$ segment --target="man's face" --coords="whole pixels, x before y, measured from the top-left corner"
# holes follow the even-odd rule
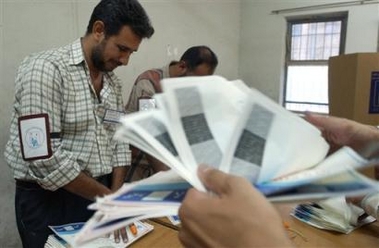
[[[209,65],[204,63],[199,65],[193,70],[188,70],[185,75],[186,76],[202,76],[213,75],[214,71],[214,69]]]
[[[106,38],[103,38],[101,42],[94,47],[91,54],[92,61],[96,69],[100,71],[107,72],[112,71],[119,66],[128,64],[129,58],[133,52],[137,51],[142,39],[133,33],[133,32],[129,26],[124,26],[117,35],[110,36]]]

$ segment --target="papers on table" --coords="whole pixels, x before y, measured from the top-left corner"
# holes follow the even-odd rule
[[[170,167],[170,171],[158,173],[147,179],[131,184],[127,184],[114,194],[99,199],[90,207],[97,211],[93,218],[89,221],[78,236],[77,242],[82,242],[140,219],[155,217],[176,215],[181,202],[187,190],[192,187],[202,191],[206,190],[197,176],[198,165],[204,163],[226,172],[244,177],[248,180],[272,201],[288,201],[324,198],[339,195],[355,195],[370,192],[378,188],[378,184],[354,171],[371,163],[363,158],[347,146],[326,158],[329,148],[327,142],[323,139],[319,130],[298,116],[288,111],[255,89],[249,88],[240,80],[230,81],[218,76],[206,76],[204,77],[189,77],[166,79],[162,81],[163,93],[154,96],[158,109],[134,113],[121,118],[121,126],[115,135],[115,139],[128,141],[132,145],[157,158]]]
[[[123,248],[127,247],[143,236],[145,235],[154,229],[154,227],[146,222],[136,221],[134,224],[137,230],[137,234],[132,233],[129,228],[125,228],[128,235],[128,242],[124,244],[121,240],[120,243],[115,243],[113,234],[108,237],[99,237],[88,242],[86,244],[80,245],[75,244],[74,240],[79,231],[82,229],[85,223],[72,223],[64,225],[56,226],[49,226],[50,228],[55,234],[49,236],[46,245],[45,243],[45,248],[68,248],[72,247],[81,248],[102,248],[106,247],[109,248]]]
[[[170,216],[167,216],[168,220],[174,225],[180,225],[181,223],[180,219],[178,215],[174,215]]]
[[[347,234],[363,225],[368,224],[376,220],[374,217],[367,215],[363,209],[350,203],[346,203],[345,197],[337,197],[315,202],[300,204],[295,207],[291,213],[292,216],[303,222],[320,229],[330,230]]]

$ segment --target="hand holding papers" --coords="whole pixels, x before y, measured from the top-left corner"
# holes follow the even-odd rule
[[[331,198],[317,202],[300,204],[292,211],[291,215],[303,222],[313,226],[320,229],[330,230],[339,232],[347,234],[363,225],[370,223],[376,220],[374,217],[365,214],[365,211],[361,208],[350,203],[346,203],[345,197],[334,197],[336,198]]]
[[[121,118],[122,125],[116,134],[115,139],[124,140],[157,158],[170,167],[170,171],[158,173],[150,178],[131,184],[127,184],[114,194],[100,198],[90,207],[98,211],[83,229],[83,234],[95,236],[129,224],[135,220],[153,217],[176,215],[182,199],[190,186],[202,191],[207,191],[197,176],[198,164],[207,164],[225,172],[245,177],[272,201],[284,201],[317,198],[324,198],[340,194],[356,194],[370,191],[378,185],[358,174],[354,169],[366,166],[369,162],[351,149],[346,147],[326,158],[329,147],[318,129],[296,115],[288,111],[256,90],[248,87],[241,81],[229,81],[218,76],[186,77],[162,80],[163,93],[154,96],[159,108],[131,114]],[[85,235],[79,235],[78,241],[85,241]]]
[[[97,202],[89,206],[89,209],[98,210],[82,229],[76,237],[76,244],[81,244],[107,233],[123,227],[128,226],[138,220],[173,215],[177,214],[181,202],[184,198],[185,194],[191,185],[179,176],[172,170],[165,172],[160,172],[150,177],[132,184],[126,184],[115,193],[98,199]]]

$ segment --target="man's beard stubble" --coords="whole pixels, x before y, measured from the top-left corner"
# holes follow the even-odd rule
[[[96,69],[103,72],[107,72],[108,71],[105,66],[105,63],[103,54],[105,46],[105,40],[103,40],[100,44],[96,46],[92,49],[91,58],[93,64]]]

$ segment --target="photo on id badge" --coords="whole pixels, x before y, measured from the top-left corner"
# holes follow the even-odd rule
[[[19,117],[18,122],[19,135],[20,145],[22,156],[25,161],[48,158],[51,157],[52,153],[50,139],[49,119],[48,114],[44,113],[39,114],[29,115]]]

